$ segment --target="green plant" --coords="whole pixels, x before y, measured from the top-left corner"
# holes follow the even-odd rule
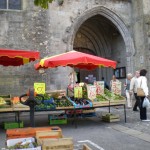
[[[48,9],[49,2],[50,3],[54,0],[34,0],[34,2],[35,6],[39,6],[45,9]]]

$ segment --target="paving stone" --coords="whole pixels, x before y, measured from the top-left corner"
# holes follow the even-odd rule
[[[142,134],[142,132],[135,130],[131,129],[127,129],[129,130],[121,131],[128,134],[134,136]]]
[[[144,134],[136,135],[136,137],[145,141],[150,142],[150,135],[148,134],[142,133]]]
[[[111,127],[116,130],[120,131],[124,131],[128,130],[128,128],[121,125],[112,125]]]

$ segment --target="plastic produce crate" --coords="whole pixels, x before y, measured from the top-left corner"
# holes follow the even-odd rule
[[[93,107],[93,105],[91,101],[90,100],[86,100],[87,104],[85,105],[76,104],[70,97],[67,97],[68,100],[73,104],[74,108],[88,108]]]
[[[39,111],[42,110],[55,110],[56,108],[55,104],[54,103],[54,99],[52,98],[48,100],[44,100],[43,103],[39,104],[41,105],[36,105],[35,107],[35,111],[36,109],[38,111],[39,109]]]
[[[50,125],[61,124],[67,124],[67,115],[65,114],[62,114],[58,115],[48,115],[48,117]]]
[[[20,123],[16,122],[4,122],[4,129],[10,129],[19,128],[23,128],[24,126],[23,121],[19,122]]]

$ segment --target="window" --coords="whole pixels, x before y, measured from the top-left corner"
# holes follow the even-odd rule
[[[0,0],[0,9],[6,9],[17,10],[21,10],[22,2],[21,1],[23,0]]]
[[[114,71],[114,76],[115,74],[116,78],[121,79],[126,78],[126,68],[124,67],[119,67],[121,68],[116,68]]]

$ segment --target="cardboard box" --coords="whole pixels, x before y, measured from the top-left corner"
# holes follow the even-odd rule
[[[6,141],[6,146],[8,147],[13,146],[18,143],[26,140],[32,140],[30,141],[35,142],[35,139],[32,137],[28,137],[30,138],[20,138],[14,139],[10,139]],[[15,150],[41,150],[41,146],[37,146],[39,147],[33,148],[19,149],[12,149]]]

